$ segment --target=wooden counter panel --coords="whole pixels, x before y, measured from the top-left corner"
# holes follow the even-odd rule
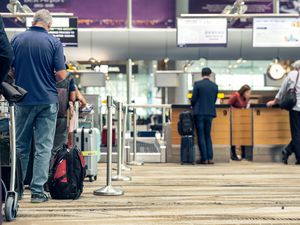
[[[232,137],[232,145],[243,145],[247,146],[248,145],[252,145],[252,117],[252,109],[232,109]]]
[[[289,144],[289,143],[291,139],[285,138],[267,138],[267,142],[266,139],[266,138],[259,137],[259,138],[254,139],[254,144],[257,145],[285,145]]]
[[[272,109],[254,109],[253,117],[254,125],[254,144],[257,145],[261,144],[264,145],[284,145],[290,142],[290,136],[289,117],[288,112],[280,109],[270,108]]]
[[[239,131],[232,131],[232,137],[236,139],[248,138],[252,139],[252,132],[250,132],[246,130],[241,130]]]
[[[258,131],[262,131],[279,130],[286,130],[290,131],[290,127],[289,123],[285,122],[281,122],[283,123],[269,123],[271,124],[257,123],[255,125],[255,130]]]
[[[239,139],[237,138],[234,140],[233,141],[232,145],[237,146],[252,146],[253,144],[252,138],[243,138]]]
[[[212,126],[212,133],[211,131],[213,145],[214,144],[225,145],[230,145],[230,111],[229,109],[219,108],[221,109],[216,109],[217,113],[217,117],[213,119]],[[179,114],[184,111],[187,111],[184,109],[172,109],[171,131],[172,139],[172,145],[180,145],[181,141],[181,138],[177,131],[177,123],[179,119]],[[195,143],[197,143],[196,140]]]
[[[257,109],[253,109],[255,115],[258,110],[260,113],[260,115],[264,115],[265,114],[269,116],[277,116],[281,115],[288,116],[289,114],[289,112],[285,110],[282,110],[278,108],[255,108]]]

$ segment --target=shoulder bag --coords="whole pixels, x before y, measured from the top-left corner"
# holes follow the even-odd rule
[[[297,103],[296,90],[296,86],[298,81],[299,75],[299,70],[298,72],[295,84],[293,88],[289,88],[287,91],[283,96],[279,103],[280,108],[283,109],[287,110],[289,111],[293,109],[293,108]]]

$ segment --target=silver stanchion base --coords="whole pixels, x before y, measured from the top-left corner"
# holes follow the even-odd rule
[[[116,181],[131,181],[131,177],[121,175],[117,175],[111,178],[113,179],[111,180]]]
[[[125,192],[117,188],[115,188],[112,186],[106,186],[104,187],[94,191],[93,194],[99,196],[117,196],[125,194],[123,193]]]
[[[144,162],[132,161],[130,162],[129,162],[126,164],[133,166],[140,166],[144,165]]]
[[[130,171],[133,169],[129,167],[128,167],[125,165],[121,165],[121,170],[124,171]],[[118,168],[113,168],[114,171],[118,170],[116,169]]]
[[[130,171],[133,169],[123,164],[121,166],[122,171]]]

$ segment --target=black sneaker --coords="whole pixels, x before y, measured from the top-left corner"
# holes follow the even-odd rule
[[[34,193],[36,194],[32,194],[31,197],[31,203],[40,203],[48,201],[48,196],[44,193]]]

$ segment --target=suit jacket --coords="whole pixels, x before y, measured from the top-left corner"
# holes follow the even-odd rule
[[[193,92],[191,103],[192,104],[193,112],[194,115],[209,116],[216,117],[215,103],[217,99],[218,90],[218,86],[213,82],[208,79],[203,79],[203,80],[195,82]]]
[[[6,76],[8,71],[9,71],[13,58],[13,53],[12,49],[5,32],[4,29],[2,18],[0,16],[0,66],[0,85]]]

